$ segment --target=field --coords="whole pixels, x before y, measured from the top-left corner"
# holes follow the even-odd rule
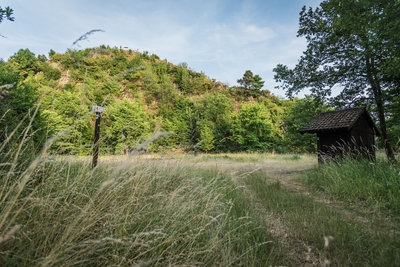
[[[400,168],[379,158],[374,163],[349,161],[317,167],[317,157],[306,155],[251,154],[185,155],[145,155],[125,157],[100,157],[98,167],[92,170],[90,157],[52,157],[44,153],[37,158],[16,164],[11,159],[0,166],[0,261],[3,266],[379,266],[400,266],[400,260],[400,180]]]

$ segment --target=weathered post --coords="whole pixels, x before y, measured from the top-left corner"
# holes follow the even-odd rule
[[[92,111],[96,113],[95,129],[94,134],[94,141],[93,154],[93,158],[92,165],[94,169],[97,165],[98,161],[98,150],[100,133],[100,129],[101,113],[104,112],[105,108],[100,106],[94,105],[92,107]]]

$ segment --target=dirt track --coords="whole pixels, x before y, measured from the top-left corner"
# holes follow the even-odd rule
[[[266,181],[274,182],[278,182],[284,187],[296,194],[301,194],[327,206],[331,209],[341,214],[343,218],[351,223],[359,223],[366,227],[366,229],[376,229],[375,225],[379,224],[383,232],[389,229],[397,229],[391,220],[382,215],[375,216],[371,220],[371,210],[363,208],[359,206],[350,206],[339,201],[333,201],[323,194],[315,191],[298,181],[299,176],[304,172],[315,167],[314,163],[301,165],[297,164],[267,164],[251,163],[221,162],[199,162],[194,165],[206,168],[214,168],[220,172],[225,172],[229,174],[235,182],[239,184],[237,180],[241,177],[254,172],[261,172],[265,173]],[[246,195],[253,207],[269,228],[272,235],[279,240],[288,251],[288,256],[299,266],[327,266],[322,254],[298,239],[291,232],[288,226],[276,215],[268,211],[260,200],[256,199],[250,190]]]

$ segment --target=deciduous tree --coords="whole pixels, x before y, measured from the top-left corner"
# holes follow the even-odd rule
[[[232,124],[231,129],[233,135],[229,138],[233,141],[236,142],[240,151],[258,151],[267,150],[273,147],[274,139],[273,125],[270,113],[266,106],[257,102],[252,103],[246,103],[242,104],[240,112],[233,114]]]
[[[298,36],[307,38],[307,47],[296,66],[292,69],[280,63],[274,70],[276,74],[274,79],[282,84],[278,87],[285,89],[287,95],[291,97],[296,93],[306,88],[310,89],[313,95],[324,98],[330,96],[333,88],[340,88],[341,92],[335,101],[351,105],[358,103],[371,103],[376,111],[384,145],[388,158],[393,161],[395,160],[394,154],[388,138],[386,122],[388,115],[384,105],[391,100],[385,97],[385,92],[391,89],[400,90],[400,75],[398,71],[400,64],[399,24],[400,4],[399,0],[325,0],[315,9],[303,7],[300,15]]]
[[[322,112],[328,111],[330,109],[321,99],[310,97],[312,96],[306,96],[305,98],[299,99],[294,99],[289,107],[287,107],[286,111],[283,117],[284,139],[285,146],[291,151],[299,153],[303,153],[306,152],[311,153],[316,152],[317,144],[317,140],[315,134],[300,134],[299,130],[305,126]]]

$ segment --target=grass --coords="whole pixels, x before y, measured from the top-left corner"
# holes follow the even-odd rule
[[[308,174],[305,180],[309,185],[334,199],[342,200],[351,203],[361,203],[369,207],[379,211],[385,211],[397,216],[400,215],[400,165],[392,164],[382,157],[379,157],[373,162],[366,160],[358,160],[346,159],[336,163],[326,164]]]
[[[34,157],[23,156],[25,134],[18,147],[10,150],[2,145],[0,173],[0,262],[5,266],[304,266],[393,266],[400,265],[400,240],[398,230],[399,168],[378,159],[375,163],[345,161],[316,168],[316,157],[307,155],[249,154],[224,154],[169,158],[140,156],[134,157],[101,157],[98,167],[92,170],[90,158],[68,157],[52,157],[45,152],[55,139],[48,140],[41,154]],[[389,227],[359,221],[344,213],[345,207],[336,207],[318,199],[289,189],[278,179],[295,173],[306,176],[306,182],[324,197],[363,204],[372,210],[382,210],[389,214]],[[371,217],[367,215],[363,218],[368,221]]]
[[[95,171],[91,169],[90,161],[62,160],[49,162],[48,158],[42,158],[29,175],[29,179],[19,195],[5,193],[16,189],[11,184],[3,185],[1,198],[3,203],[0,213],[2,223],[0,229],[0,261],[6,266],[162,266],[192,265],[205,266],[261,266],[266,263],[281,262],[280,256],[274,254],[271,239],[267,231],[244,201],[240,190],[226,175],[213,170],[199,169],[187,164],[171,164],[167,161],[145,160],[138,158],[127,159],[122,162],[101,163]],[[25,176],[16,177],[16,183],[20,185]]]
[[[284,229],[282,234],[287,240],[298,248],[298,257],[293,257],[290,266],[299,266],[307,264],[314,264],[319,267],[328,261],[334,266],[396,266],[400,264],[400,244],[399,233],[393,228],[389,230],[382,230],[378,224],[371,229],[366,227],[363,223],[352,220],[347,220],[340,211],[328,205],[318,202],[311,198],[300,194],[296,194],[284,187],[278,182],[268,181],[263,173],[251,173],[242,183],[256,195],[252,196],[262,203],[263,209],[269,212],[279,219]],[[307,259],[306,254],[312,251],[315,259]],[[334,238],[327,247],[324,239],[330,239]],[[287,255],[291,251],[287,249]]]

